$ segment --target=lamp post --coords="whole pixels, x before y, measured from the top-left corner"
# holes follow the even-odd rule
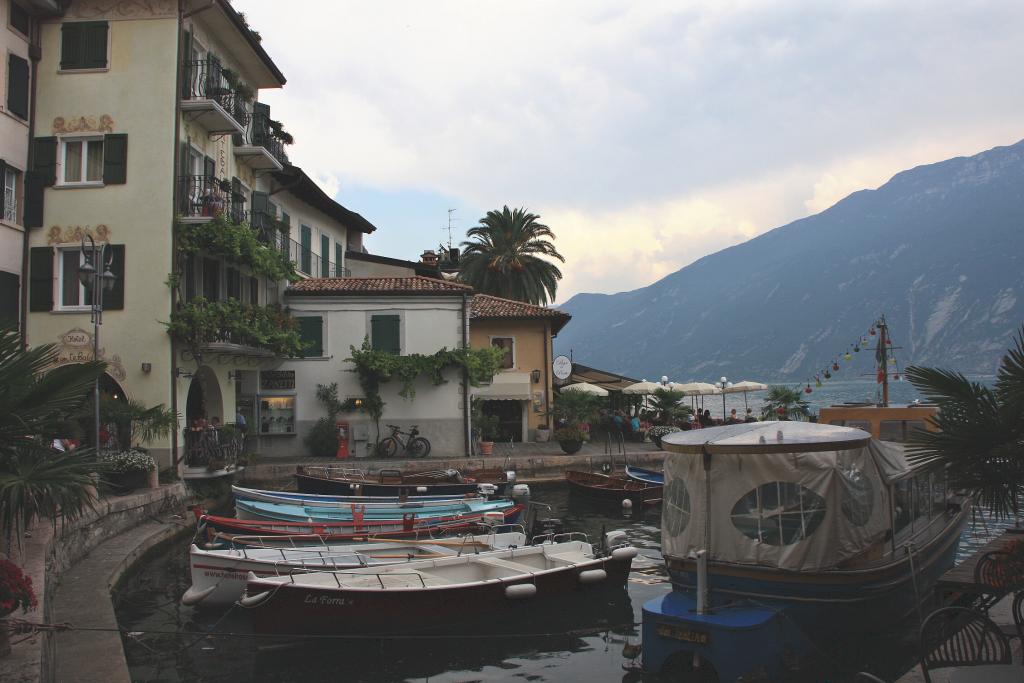
[[[727,378],[724,376],[720,378],[719,388],[720,387],[722,391],[723,411],[723,422],[727,421],[726,420],[726,400],[725,391],[727,387],[731,387],[732,383],[727,381]]]
[[[91,321],[94,327],[93,340],[94,360],[99,361],[99,327],[102,323],[103,301],[103,293],[113,290],[116,277],[111,270],[113,255],[112,251],[108,252],[107,243],[97,245],[89,234],[82,237],[81,246],[84,261],[79,268],[79,279],[90,300]],[[100,382],[98,376],[94,384],[94,434],[96,450],[98,454],[101,448],[100,431]]]

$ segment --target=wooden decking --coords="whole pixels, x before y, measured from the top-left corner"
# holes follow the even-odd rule
[[[958,604],[968,604],[972,601],[972,597],[985,592],[985,588],[975,583],[975,568],[980,557],[989,552],[1001,550],[1011,542],[1017,540],[1024,539],[1024,534],[1005,531],[974,553],[962,563],[952,568],[942,575],[936,584],[936,591],[943,606]]]

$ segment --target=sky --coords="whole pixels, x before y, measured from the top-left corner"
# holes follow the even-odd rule
[[[292,0],[286,9],[271,0],[234,0],[289,81],[283,90],[261,91],[260,97],[296,139],[288,154],[344,206],[362,214],[379,229],[364,241],[369,252],[409,260],[447,240],[450,208],[455,243],[490,209],[525,206],[554,231],[558,250],[566,257],[557,302],[580,292],[618,292],[648,285],[705,255],[826,208],[855,190],[878,187],[900,170],[1015,142],[1024,137],[1024,90],[1019,81],[1024,45],[1024,4],[1016,0],[789,1],[723,0],[662,2],[431,0],[371,2]]]

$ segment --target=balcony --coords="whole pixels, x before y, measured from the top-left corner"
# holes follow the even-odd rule
[[[280,222],[272,215],[262,212],[252,212],[250,225],[256,231],[259,242],[287,256],[288,248],[287,226]]]
[[[209,133],[236,134],[244,135],[251,119],[244,100],[228,85],[219,62],[209,59],[186,62],[183,66],[183,76],[181,109],[188,117],[206,129]]]
[[[201,296],[178,306],[171,314],[171,321],[167,325],[169,334],[184,345],[196,359],[211,356],[227,356],[267,360],[276,358],[301,356],[304,347],[297,330],[297,322],[280,306],[261,306],[244,303],[234,299],[210,301]]]
[[[183,222],[206,222],[223,215],[235,223],[243,223],[248,217],[245,208],[245,196],[231,191],[231,185],[229,181],[208,176],[190,175],[180,177],[178,212]]]
[[[325,263],[320,255],[313,253],[312,248],[305,248],[298,242],[288,238],[287,255],[301,274],[311,277],[350,277],[350,271],[329,260],[326,263],[326,272],[323,267]]]
[[[254,170],[267,170],[280,171],[288,162],[284,142],[274,135],[269,116],[260,112],[253,112],[246,133],[241,140],[242,144],[236,144],[235,153],[241,162],[246,164]]]

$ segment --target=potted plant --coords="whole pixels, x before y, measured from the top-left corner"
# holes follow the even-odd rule
[[[490,456],[493,451],[494,441],[500,437],[499,420],[497,416],[481,414],[476,421],[476,428],[479,434],[481,455],[486,456]]]
[[[547,443],[550,439],[550,429],[546,424],[542,424],[537,427],[535,441],[539,443]]]
[[[668,425],[653,426],[647,433],[647,435],[661,450],[662,446],[661,439],[668,434],[681,431],[681,429],[677,427]]]
[[[150,472],[156,469],[156,463],[149,454],[139,449],[132,449],[123,451],[104,452],[100,455],[99,462],[106,474],[106,480],[116,492],[123,494],[146,485],[148,481]]]
[[[584,443],[587,439],[587,433],[578,425],[574,426],[561,427],[554,432],[554,438],[559,444],[563,452],[570,455],[579,451]]]
[[[9,560],[3,559],[0,563],[0,658],[8,656],[11,651],[9,640],[10,630],[4,622],[5,618],[20,608],[24,614],[37,607],[37,599],[34,593],[31,577],[25,575],[19,567]]]

